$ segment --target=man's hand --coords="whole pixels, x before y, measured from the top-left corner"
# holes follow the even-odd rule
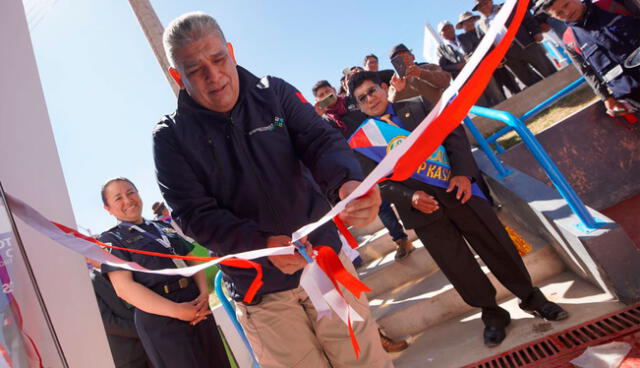
[[[470,199],[472,195],[471,182],[469,178],[465,176],[456,176],[450,179],[450,183],[446,191],[451,192],[457,187],[456,199],[461,200],[461,203],[466,203]]]
[[[608,97],[604,102],[605,106],[607,110],[607,114],[611,116],[616,116],[628,113],[628,112],[624,104],[612,97]]]
[[[339,218],[347,225],[358,226],[364,226],[374,221],[378,214],[381,201],[380,191],[376,185],[366,194],[361,197],[356,199],[349,203],[343,211],[339,214]],[[339,190],[339,196],[341,200],[347,197],[360,183],[359,181],[352,180],[344,183]]]
[[[408,66],[406,71],[405,78],[413,77],[418,78],[422,77],[421,76],[421,72],[422,72],[421,68],[414,64]]]
[[[533,38],[536,43],[538,43],[542,42],[544,38],[542,33],[538,33],[534,35]]]
[[[540,23],[541,32],[544,33],[549,32],[552,28],[550,27],[552,26],[547,23]]]
[[[305,267],[308,262],[298,253],[291,255],[285,255],[269,256],[268,258],[271,263],[282,272],[290,275]],[[288,246],[291,245],[291,238],[287,236],[279,235],[277,236],[271,236],[267,238],[267,248]],[[312,254],[312,246],[306,237],[300,240],[305,245],[307,253],[311,256]]]
[[[406,88],[407,80],[406,82],[406,77],[402,77],[402,78],[397,75],[397,73],[394,73],[391,79],[390,83],[393,88],[397,91],[395,92],[400,92]]]
[[[426,214],[430,214],[439,209],[438,202],[433,197],[422,191],[417,191],[413,194],[411,203],[413,207],[422,212]]]

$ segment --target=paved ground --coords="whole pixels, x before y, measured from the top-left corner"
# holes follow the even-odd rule
[[[636,245],[640,248],[640,193],[630,198],[602,211],[601,212],[615,221],[620,224]]]
[[[511,312],[512,322],[507,331],[508,335],[502,344],[494,348],[487,348],[483,345],[482,334],[483,326],[478,311],[452,319],[430,329],[415,339],[407,350],[394,356],[394,362],[397,368],[420,368],[424,367],[451,368],[464,366],[502,353],[533,340],[556,333],[571,327],[624,308],[623,304],[613,300],[610,295],[579,279],[572,272],[564,272],[540,284],[542,290],[549,298],[566,308],[571,314],[568,320],[557,322],[549,322],[530,316],[519,309],[515,298],[502,301],[501,306]]]

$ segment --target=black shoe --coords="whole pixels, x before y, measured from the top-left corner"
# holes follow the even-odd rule
[[[359,256],[356,257],[356,258],[352,260],[352,265],[353,263],[354,268],[358,269],[359,268],[363,265],[363,261],[361,257]]]
[[[529,310],[522,308],[527,312],[533,315],[544,319],[550,321],[556,321],[563,320],[569,317],[569,313],[561,307],[555,303],[548,301],[538,308],[534,310]]]
[[[484,344],[488,347],[494,347],[498,345],[505,339],[506,335],[505,327],[486,326],[483,334],[484,340]]]

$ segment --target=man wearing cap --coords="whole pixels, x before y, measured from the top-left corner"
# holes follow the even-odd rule
[[[390,100],[394,102],[412,97],[421,96],[427,101],[434,104],[438,101],[444,89],[449,86],[451,79],[450,74],[437,65],[426,63],[416,63],[412,51],[403,44],[399,44],[392,48],[390,55],[390,60],[399,55],[406,68],[406,75],[401,77],[402,83],[406,83],[406,88],[398,89],[394,87],[390,90],[389,95]]]
[[[417,171],[411,178],[401,182],[386,180],[379,185],[384,198],[394,203],[406,227],[414,230],[444,274],[467,303],[482,309],[482,319],[485,324],[484,341],[487,346],[495,346],[501,343],[506,335],[506,328],[510,322],[510,314],[496,304],[496,290],[480,267],[467,243],[474,249],[498,280],[521,300],[520,308],[550,320],[560,320],[568,317],[568,313],[556,304],[548,301],[538,288],[533,286],[528,272],[512,241],[495,214],[487,198],[486,186],[475,162],[463,126],[458,126],[443,142],[438,154]],[[433,106],[419,97],[392,103],[387,102],[386,91],[375,74],[364,72],[353,77],[350,82],[350,88],[363,113],[378,120],[355,133],[364,135],[377,129],[378,124],[382,124],[388,142],[387,146],[366,147],[371,140],[361,139],[362,145],[352,142],[352,146],[360,155],[362,165],[365,171],[371,171],[375,166],[375,161],[384,157],[385,153],[418,126]]]
[[[456,29],[463,29],[463,33],[458,36],[460,43],[468,58],[476,49],[480,42],[480,37],[476,28],[476,22],[481,18],[468,11],[466,11],[459,16],[459,20],[456,25]],[[495,83],[496,87],[496,91],[494,91],[492,96],[487,96],[484,101],[502,102],[506,97],[502,88],[506,88],[514,95],[521,91],[514,77],[504,65],[502,62],[494,72],[492,79]],[[485,94],[492,92],[488,89]]]
[[[455,33],[453,25],[447,21],[441,21],[438,26],[438,30],[444,42],[438,46],[437,53],[439,60],[439,65],[446,71],[450,72],[455,79],[464,66],[467,59],[458,36]],[[483,94],[476,103],[481,106],[491,107],[504,100],[505,98],[499,87],[492,77]]]
[[[539,44],[543,39],[542,31],[540,25],[528,11],[525,15],[521,25],[518,29],[516,36],[506,55],[506,65],[518,78],[525,86],[530,86],[543,79],[530,68],[533,67],[541,76],[546,77],[554,73],[556,70],[552,63],[546,56],[544,49]],[[473,10],[480,12],[482,16],[478,26],[479,31],[481,35],[486,34],[492,21],[502,5],[494,5],[492,0],[474,0],[475,4]],[[506,32],[506,28],[499,32],[496,42],[499,42]],[[512,14],[507,24],[511,23]]]
[[[480,18],[479,16],[475,15],[468,11],[460,14],[458,22],[455,28],[458,30],[463,30],[463,32],[457,36],[461,46],[466,56],[472,54],[473,52],[480,43],[480,39],[477,34],[475,25]]]
[[[614,6],[625,7],[625,2],[612,0],[608,10],[603,9],[603,5],[594,3],[590,0],[543,0],[536,3],[536,9],[544,11],[551,16],[566,23],[568,27],[564,37],[568,45],[567,50],[580,61],[576,64],[604,103],[610,115],[624,114],[640,109],[640,55],[640,18],[629,11],[629,7],[616,12],[610,12]],[[636,56],[634,61],[634,51]]]

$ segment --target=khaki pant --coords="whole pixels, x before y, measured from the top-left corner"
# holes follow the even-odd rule
[[[393,364],[382,347],[375,322],[370,314],[368,300],[364,294],[357,300],[350,292],[342,290],[347,302],[363,317],[364,322],[351,322],[361,350],[359,359],[356,360],[347,327],[335,313],[318,321],[316,311],[302,286],[295,289],[264,295],[261,302],[254,306],[247,306],[241,303],[236,303],[236,313],[252,347],[256,358],[261,368],[291,368],[296,367],[305,368],[328,367],[339,368],[343,367],[392,368]],[[342,251],[339,256],[348,271],[355,275],[355,270]]]

